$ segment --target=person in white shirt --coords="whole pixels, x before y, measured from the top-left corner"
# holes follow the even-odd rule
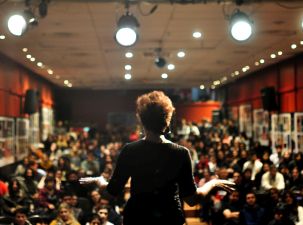
[[[264,190],[268,190],[272,188],[276,188],[280,191],[285,189],[285,183],[283,175],[279,172],[278,172],[276,167],[275,165],[271,165],[269,171],[263,174],[261,182],[261,188]]]
[[[243,171],[244,171],[248,168],[249,168],[253,171],[252,172],[251,180],[255,180],[255,177],[257,173],[259,173],[263,165],[261,161],[257,158],[257,155],[255,151],[251,151],[250,154],[250,160],[245,162],[243,166],[242,172]]]

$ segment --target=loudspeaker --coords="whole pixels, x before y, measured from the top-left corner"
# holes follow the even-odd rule
[[[262,99],[263,109],[269,111],[274,111],[278,110],[278,105],[276,99],[276,95],[275,88],[273,87],[266,87],[262,89],[261,88],[261,93]]]
[[[35,90],[30,89],[26,91],[24,106],[24,113],[28,114],[32,114],[38,111],[38,94],[36,90]]]

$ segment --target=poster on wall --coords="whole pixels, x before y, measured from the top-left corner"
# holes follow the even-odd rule
[[[272,136],[272,148],[275,153],[276,150],[276,146],[281,146],[283,151],[291,149],[292,145],[292,141],[291,122],[291,114],[289,113],[283,113],[285,114],[276,115],[278,114],[273,114],[271,118]]]
[[[254,141],[258,141],[263,146],[269,146],[269,115],[268,111],[264,111],[263,109],[256,109],[254,110],[253,111],[253,130],[254,136],[253,134]]]
[[[29,140],[29,120],[25,118],[17,118],[16,123],[16,159],[17,161],[21,160],[28,154]]]
[[[30,115],[29,120],[29,145],[36,144],[40,143],[40,134],[39,117],[39,112],[37,112],[35,113]]]
[[[295,148],[295,152],[303,152],[303,113],[295,113],[294,116],[294,134]]]
[[[247,137],[251,138],[252,136],[252,114],[251,105],[240,105],[239,110],[239,128],[240,132],[245,132],[247,136]]]
[[[14,119],[10,118],[2,117],[0,117],[0,167],[13,163],[14,163],[15,160],[14,155]]]
[[[228,118],[237,123],[238,123],[239,115],[239,108],[236,106],[232,106],[234,107],[229,107],[228,110],[228,116],[229,116]]]
[[[54,128],[54,116],[53,109],[51,108],[43,107],[41,111],[42,111],[42,139],[43,141],[46,140],[49,135],[53,134]]]

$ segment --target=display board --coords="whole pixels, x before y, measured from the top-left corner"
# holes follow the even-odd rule
[[[295,113],[294,116],[294,134],[295,148],[295,152],[303,152],[303,113]]]
[[[15,142],[14,135],[14,128],[15,123],[14,119],[5,117],[0,117],[0,167],[10,164],[15,162],[14,151]]]
[[[252,112],[251,105],[240,105],[239,110],[239,131],[241,132],[245,132],[247,136],[247,137],[251,138],[252,136]]]
[[[292,146],[291,139],[292,134],[291,129],[291,114],[289,113],[283,113],[285,114],[276,115],[278,114],[273,114],[271,118],[272,138],[272,148],[275,153],[276,147],[278,145],[282,146],[282,150],[287,150],[291,149]]]
[[[53,134],[54,130],[54,116],[53,109],[51,108],[43,107],[41,111],[42,111],[42,120],[41,125],[42,131],[41,136],[42,134],[42,139],[43,141],[47,139],[47,137],[51,134]]]
[[[17,118],[16,123],[16,160],[18,161],[22,159],[28,154],[29,140],[29,119],[23,118]]]
[[[254,141],[258,141],[263,146],[269,146],[269,115],[268,111],[264,111],[263,109],[256,109],[254,110],[253,111],[253,133],[254,133],[253,137]]]

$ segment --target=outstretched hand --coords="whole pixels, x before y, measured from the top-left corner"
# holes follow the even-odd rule
[[[79,179],[80,184],[88,184],[95,183],[99,186],[107,186],[108,184],[108,182],[103,178],[105,177],[102,176],[98,177],[83,177]]]
[[[199,194],[203,194],[201,195],[206,196],[213,188],[217,187],[222,189],[228,192],[231,192],[235,190],[234,185],[235,187],[235,183],[227,180],[219,179],[214,179],[212,180],[211,180],[206,183],[201,187],[197,188],[198,195]]]

